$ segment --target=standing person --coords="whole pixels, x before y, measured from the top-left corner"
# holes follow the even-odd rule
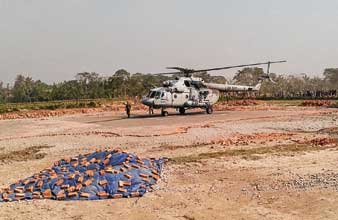
[[[128,101],[125,103],[125,107],[126,113],[129,119],[130,117],[131,105]]]

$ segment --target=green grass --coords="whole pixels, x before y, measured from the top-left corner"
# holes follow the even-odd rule
[[[123,100],[109,99],[89,99],[87,100],[72,100],[56,101],[42,102],[20,103],[12,103],[0,104],[0,114],[3,113],[15,112],[19,111],[30,110],[52,110],[61,109],[82,108],[92,108],[99,107],[103,104],[111,104],[114,102],[120,102]]]

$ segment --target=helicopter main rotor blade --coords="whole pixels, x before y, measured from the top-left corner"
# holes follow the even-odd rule
[[[171,75],[178,74],[182,74],[184,73],[180,71],[178,72],[172,72],[158,73],[154,73],[154,75]]]
[[[271,63],[272,64],[279,63],[283,63],[287,61],[285,60],[281,60],[283,61],[273,61],[258,63],[249,64],[230,66],[216,68],[202,69],[197,70],[179,67],[167,67],[167,69],[171,69],[178,70],[177,72],[173,72],[157,73],[154,75],[167,75],[180,74],[184,74],[188,76],[191,76],[192,73],[194,73],[208,71],[212,71],[228,69],[236,68],[253,66],[264,65],[268,65],[268,71],[269,73]]]
[[[201,72],[206,71],[212,71],[228,69],[244,67],[253,66],[264,65],[268,65],[276,63],[283,63],[288,61],[284,60],[282,61],[275,61],[259,63],[247,64],[241,65],[229,66],[216,68],[204,69],[197,70],[193,70],[189,73]]]

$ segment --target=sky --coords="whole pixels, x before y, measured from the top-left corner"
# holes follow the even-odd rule
[[[272,71],[281,74],[291,74],[306,73],[312,76],[321,75],[326,67],[338,67],[338,1],[334,0],[211,0],[95,0],[0,0],[0,82],[13,82],[17,74],[21,74],[50,83],[73,79],[77,72],[97,72],[109,76],[122,67],[132,73],[150,73],[163,72],[167,66],[180,66],[197,69],[285,59],[288,63],[272,65]],[[228,75],[238,70],[214,73]]]

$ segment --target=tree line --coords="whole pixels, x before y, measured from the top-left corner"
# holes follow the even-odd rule
[[[104,77],[97,73],[93,72],[84,72],[76,74],[74,79],[57,83],[50,84],[21,75],[17,75],[13,85],[5,85],[0,80],[0,103],[19,102],[32,102],[64,100],[107,98],[116,98],[139,97],[148,93],[150,89],[161,85],[163,81],[175,78],[175,76],[170,76],[146,74],[139,73],[131,74],[123,68],[108,77]],[[324,70],[322,77],[310,77],[305,74],[301,76],[288,76],[275,74],[271,74],[271,78],[277,83],[272,83],[264,80],[261,90],[257,95],[260,97],[273,98],[319,97],[336,97],[338,88],[338,68],[329,68]],[[222,76],[213,76],[205,72],[195,74],[195,76],[203,78],[206,82],[225,83],[233,83],[245,85],[253,85],[259,82],[259,78],[264,72],[262,68],[245,68],[237,72],[231,81]]]

